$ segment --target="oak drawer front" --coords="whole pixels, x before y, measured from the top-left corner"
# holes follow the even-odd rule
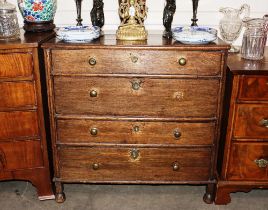
[[[111,49],[113,50],[105,49],[94,49],[90,50],[52,50],[52,64],[54,73],[59,74],[63,73],[68,74],[108,74],[119,73],[126,74],[130,73],[143,74],[161,74],[194,75],[215,75],[219,74],[221,67],[221,53],[217,52],[194,52],[180,51],[158,50],[135,50]],[[186,64],[184,65],[179,63],[179,59],[186,59]]]
[[[91,148],[61,148],[59,152],[60,162],[60,175],[62,179],[70,180],[89,181],[167,181],[208,180],[209,178],[211,150],[200,149],[200,150],[165,148],[140,148],[136,149],[128,148],[100,148],[95,147]]]
[[[253,138],[258,139],[264,139],[268,140],[268,105],[263,105],[243,104],[239,104],[237,108],[235,119],[234,128],[234,138],[239,139]]]
[[[116,121],[79,120],[57,120],[58,141],[59,143],[100,144],[106,143],[109,144],[162,144],[169,145],[167,144],[180,145],[209,145],[213,144],[215,124],[213,123],[184,123],[162,122],[138,122]]]
[[[0,112],[0,140],[19,138],[37,137],[39,136],[38,127],[38,117],[36,112],[32,111],[18,111],[14,112]]]
[[[28,53],[10,53],[4,54],[6,53],[0,53],[0,64],[1,62],[0,69],[0,78],[6,78],[25,77],[30,76],[32,75],[33,67],[33,61],[32,54]]]
[[[268,76],[244,76],[241,83],[239,97],[240,100],[261,100],[268,101]]]
[[[11,141],[13,142],[0,142],[0,173],[2,169],[3,170],[14,170],[30,168],[43,166],[42,153],[41,148],[40,141],[21,141],[17,142]]]
[[[54,80],[56,112],[64,114],[79,114],[102,115],[137,116],[175,117],[213,117],[216,115],[219,85],[219,80],[175,79],[163,79],[111,78],[89,77],[91,78],[75,77],[55,77]]]
[[[1,97],[0,104],[0,109],[11,108],[25,107],[30,106],[35,106],[36,104],[35,91],[35,86],[33,82],[4,82],[0,83],[0,93]]]
[[[232,144],[229,164],[228,171],[228,180],[250,180],[254,181],[268,180],[268,143],[236,143]]]

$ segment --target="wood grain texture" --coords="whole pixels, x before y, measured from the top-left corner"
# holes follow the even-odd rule
[[[118,116],[161,117],[203,117],[212,118],[216,116],[217,108],[217,97],[219,89],[219,80],[183,80],[171,79],[167,80],[163,79],[131,78],[109,78],[93,77],[89,78],[75,77],[55,77],[54,79],[56,112],[64,114],[78,114]],[[132,82],[137,80],[141,81],[141,86],[139,90],[132,90]],[[95,90],[99,93],[97,97],[90,97],[90,91]]]
[[[0,79],[5,78],[26,77],[32,75],[33,71],[33,61],[32,54],[28,53],[4,53],[0,52],[0,64],[1,62],[0,69]]]
[[[256,101],[268,101],[268,76],[244,76],[241,82],[241,86],[239,96],[239,100]]]
[[[168,50],[122,50],[124,49],[110,51],[110,49],[93,49],[91,50],[53,50],[52,57],[53,73],[58,74],[109,74],[113,73],[122,74],[134,73],[139,74],[163,74],[186,75],[218,75],[220,71],[221,57],[221,53],[209,52],[176,51]],[[179,65],[178,61],[182,58],[186,59],[186,66]],[[96,61],[96,65],[90,65],[88,60],[94,58]],[[138,60],[135,62],[131,61],[134,57]],[[79,68],[76,64],[79,63]]]
[[[12,170],[17,170],[31,168],[37,167],[41,167],[44,165],[42,156],[39,154],[41,154],[41,150],[40,141],[13,141],[11,142],[0,142],[0,156],[2,161],[0,161],[0,171],[3,170],[7,171]]]
[[[6,139],[27,138],[31,137],[34,138],[38,138],[39,136],[38,120],[38,116],[36,112],[34,111],[19,111],[15,112],[0,112],[0,121],[2,122],[0,125],[0,142],[2,139],[2,141]]]
[[[124,180],[134,181],[145,180],[151,181],[155,180],[168,181],[185,180],[183,181],[192,180],[207,180],[209,176],[210,158],[210,150],[193,150],[169,149],[139,148],[139,157],[134,161],[130,156],[130,150],[133,148],[73,148],[69,147],[60,149],[60,173],[62,179],[67,179],[91,181]],[[172,166],[176,161],[179,166],[178,171],[174,171]],[[95,163],[99,163],[99,170],[94,170],[91,166]]]
[[[238,139],[256,139],[260,141],[262,140],[264,141],[268,141],[268,128],[260,123],[263,121],[261,120],[268,119],[268,105],[266,104],[238,104],[237,109],[234,121],[234,132],[233,134],[234,138]]]
[[[88,144],[101,144],[105,143],[110,144],[141,144],[178,145],[212,145],[213,140],[215,125],[214,123],[184,123],[162,122],[139,122],[117,121],[108,121],[86,120],[57,120],[58,136],[58,140],[57,142],[62,144],[66,143],[73,144],[71,143]],[[90,131],[95,128],[99,131],[96,136],[92,135]],[[178,139],[174,135],[175,130],[181,133],[181,135]]]
[[[256,165],[255,160],[264,159],[268,160],[268,144],[266,143],[233,143],[232,145],[229,165],[228,172],[228,180],[252,180],[250,181],[257,180],[268,180],[268,167],[261,168]]]
[[[33,107],[37,105],[37,103],[35,95],[35,86],[33,82],[2,82],[4,83],[0,83],[0,93],[1,97],[0,104],[0,110],[3,110],[13,108]]]

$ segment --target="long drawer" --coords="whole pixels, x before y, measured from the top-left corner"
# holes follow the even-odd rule
[[[128,148],[104,148],[94,147],[90,148],[76,147],[65,147],[59,149],[59,158],[60,176],[62,180],[83,181],[133,181],[194,181],[209,180],[210,162],[211,151],[208,149],[193,149],[155,148],[140,148],[136,149]]]
[[[55,100],[56,112],[62,114],[79,114],[102,115],[133,116],[146,117],[144,116],[159,117],[215,117],[217,112],[219,85],[219,80],[215,79],[166,79],[132,78],[89,77],[54,77]]]
[[[0,173],[2,169],[3,170],[17,170],[27,168],[40,167],[44,165],[42,157],[42,153],[41,148],[40,141],[30,141],[26,140],[28,141],[20,141],[4,142],[0,142]]]
[[[238,104],[235,118],[234,129],[234,136],[237,140],[242,139],[240,140],[247,139],[268,140],[268,105],[266,104]]]
[[[0,93],[1,97],[0,104],[0,109],[17,108],[31,106],[31,107],[36,105],[35,90],[35,86],[33,82],[3,82],[1,83],[0,84]]]
[[[33,61],[32,54],[28,53],[0,53],[0,79],[3,78],[9,78],[24,77],[31,76],[33,72]]]
[[[52,50],[52,57],[53,73],[60,74],[109,74],[120,73],[125,74],[129,73],[134,74],[147,74],[196,75],[216,75],[220,73],[222,54],[219,52],[195,52],[185,51],[163,50],[154,50],[130,49],[132,50],[124,49],[92,49],[82,50]],[[184,62],[180,65],[180,58],[187,62]]]
[[[215,123],[186,123],[164,122],[143,122],[113,121],[87,120],[57,120],[58,139],[58,143],[99,144],[143,144],[188,145],[212,145],[214,138]]]
[[[268,180],[268,143],[233,143],[231,148],[229,168],[228,169],[228,180],[249,180],[253,181],[260,180],[258,181],[264,180]]]
[[[39,138],[39,134],[38,117],[37,112],[33,111],[15,111],[13,112],[0,112],[0,141],[8,139],[15,139],[20,138],[24,139],[29,138],[33,139],[34,138]]]

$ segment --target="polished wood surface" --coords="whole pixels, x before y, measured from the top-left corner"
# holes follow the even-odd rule
[[[219,80],[198,79],[185,79],[181,80],[175,79],[160,79],[138,78],[92,77],[82,78],[84,77],[54,77],[54,86],[55,90],[54,95],[56,113],[60,114],[97,115],[135,116],[144,117],[152,116],[155,117],[204,117],[211,118],[217,115],[217,98],[219,90]],[[136,82],[141,84],[138,90],[134,90],[131,85]],[[98,92],[96,97],[91,97],[90,92],[94,90]]]
[[[226,204],[231,202],[230,193],[239,191],[248,192],[252,189],[257,188],[268,188],[267,169],[268,171],[268,156],[267,152],[268,130],[267,126],[268,112],[268,89],[267,85],[268,65],[268,48],[266,48],[265,58],[259,61],[255,61],[242,59],[239,54],[229,56],[228,61],[229,73],[230,93],[226,93],[226,101],[230,101],[229,110],[229,117],[225,124],[227,133],[222,136],[220,149],[223,151],[222,163],[222,167],[219,171],[219,176],[216,193],[215,204]]]
[[[61,170],[61,179],[65,180],[69,180],[82,182],[91,180],[96,182],[119,181],[156,181],[158,180],[163,182],[184,181],[190,180],[193,181],[200,181],[209,179],[210,163],[210,150],[189,150],[166,148],[157,149],[155,148],[139,148],[137,160],[130,156],[132,148],[64,148],[59,151],[59,154],[61,161],[59,166]],[[174,171],[173,164],[178,164],[178,169]],[[93,164],[99,164],[98,168],[94,169]]]
[[[42,45],[45,50],[46,69],[52,141],[54,157],[54,177],[56,188],[56,202],[62,202],[66,199],[63,190],[63,183],[75,182],[100,183],[134,183],[155,184],[166,183],[206,184],[207,188],[204,201],[210,204],[213,200],[214,187],[216,182],[216,170],[217,149],[219,138],[226,65],[226,57],[229,46],[220,41],[206,45],[185,45],[163,38],[159,35],[149,35],[147,42],[128,42],[116,41],[115,35],[105,35],[99,39],[88,43],[79,44],[62,42],[56,39],[52,39]],[[130,154],[135,155],[131,159]]]
[[[22,31],[20,40],[12,41],[0,41],[0,96],[1,94],[0,106],[0,180],[22,180],[29,181],[37,188],[38,198],[42,200],[54,198],[51,184],[49,168],[45,127],[43,113],[43,107],[40,80],[40,63],[42,59],[40,56],[40,44],[46,40],[54,36],[54,33],[34,34],[25,34]]]

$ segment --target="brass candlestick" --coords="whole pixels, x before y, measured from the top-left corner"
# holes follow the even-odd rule
[[[122,40],[146,40],[148,34],[144,26],[144,21],[147,16],[147,13],[148,9],[146,6],[145,0],[120,0],[119,10],[118,11],[121,21],[121,23],[116,33],[116,35],[117,39]]]

